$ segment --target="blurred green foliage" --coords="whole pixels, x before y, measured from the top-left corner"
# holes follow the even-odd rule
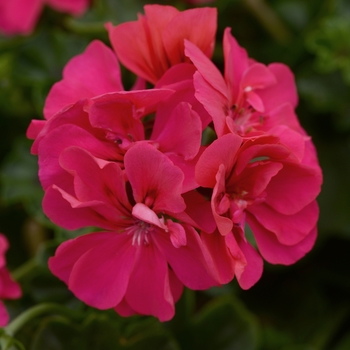
[[[218,0],[211,5],[218,7],[219,25],[214,61],[222,69],[223,63],[221,40],[224,28],[229,26],[240,44],[247,49],[251,57],[266,63],[279,61],[288,64],[295,74],[300,96],[298,111],[301,123],[312,137],[317,148],[324,175],[323,191],[319,198],[320,210],[319,237],[314,250],[294,266],[288,267],[266,265],[262,279],[251,290],[243,291],[238,288],[235,281],[224,287],[196,293],[187,289],[178,304],[175,319],[163,324],[150,317],[121,318],[112,311],[101,312],[87,307],[75,299],[63,284],[50,274],[47,268],[47,260],[61,241],[82,233],[65,231],[54,227],[44,216],[40,207],[42,192],[37,179],[36,157],[30,155],[31,142],[25,139],[26,129],[31,119],[40,119],[45,98],[52,84],[61,79],[63,67],[69,59],[83,50],[90,41],[96,38],[108,43],[104,23],[110,21],[114,24],[134,19],[148,1],[134,0],[94,0],[90,9],[83,17],[75,19],[46,8],[33,35],[26,37],[0,37],[0,167],[0,232],[4,232],[9,238],[11,246],[8,256],[9,265],[22,285],[24,294],[23,299],[6,303],[13,317],[20,316],[43,303],[59,303],[62,312],[48,308],[22,324],[14,334],[2,334],[2,341],[6,341],[10,349],[22,349],[21,344],[28,350],[66,350],[153,349],[176,350],[180,349],[309,350],[329,349],[346,350],[350,348],[350,281],[348,269],[350,264],[350,3],[346,0]],[[188,7],[185,2],[168,0],[159,3],[174,5],[181,9]],[[124,84],[130,87],[132,77],[124,71]]]

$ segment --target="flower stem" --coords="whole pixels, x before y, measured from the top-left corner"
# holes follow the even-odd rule
[[[260,22],[271,35],[275,40],[282,44],[287,45],[292,36],[291,32],[289,30],[281,20],[272,8],[263,0],[246,0],[243,2],[246,6]]]
[[[28,322],[33,319],[44,314],[48,314],[53,313],[69,317],[70,318],[80,318],[80,315],[78,316],[76,311],[69,309],[58,304],[50,303],[42,303],[44,304],[37,305],[27,310],[21,314],[6,326],[5,330],[8,335],[13,336]]]
[[[30,259],[13,271],[11,273],[12,277],[17,281],[18,281],[32,274],[33,274],[33,272],[38,266],[38,265],[35,259]]]

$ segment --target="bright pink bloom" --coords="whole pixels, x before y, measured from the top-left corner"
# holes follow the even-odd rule
[[[0,31],[7,35],[22,34],[26,35],[31,33],[34,29],[44,5],[48,5],[58,11],[70,13],[75,16],[81,15],[87,8],[89,4],[89,0],[11,0],[0,0]]]
[[[322,177],[320,169],[295,162],[293,153],[274,136],[263,136],[246,140],[242,145],[242,138],[234,134],[226,134],[215,141],[204,151],[196,166],[196,180],[201,186],[213,189],[211,204],[218,231],[210,235],[202,234],[202,238],[216,263],[222,283],[228,282],[235,274],[242,288],[249,288],[259,279],[262,272],[262,260],[258,253],[252,248],[246,235],[246,223],[253,232],[259,252],[266,261],[275,264],[292,264],[305,255],[313,246],[316,236],[316,224],[318,217],[318,208],[315,198],[319,194]]]
[[[43,205],[44,211],[53,222],[68,229],[74,229],[85,226],[97,226],[109,231],[103,232],[93,232],[65,242],[58,248],[55,256],[49,260],[49,267],[54,274],[66,283],[75,295],[89,305],[101,309],[113,308],[123,316],[134,314],[152,315],[165,322],[174,316],[174,304],[180,296],[184,285],[193,289],[205,289],[218,283],[210,275],[207,254],[202,245],[199,235],[191,225],[179,221],[186,207],[182,192],[183,173],[163,154],[145,142],[137,144],[126,152],[124,159],[125,175],[117,164],[110,162],[102,163],[81,148],[71,147],[64,150],[60,156],[60,163],[63,169],[70,174],[72,184],[70,193],[55,185],[46,190]]]
[[[27,133],[29,138],[35,138],[31,153],[39,155],[39,176],[44,189],[55,184],[67,190],[67,173],[62,168],[59,163],[60,154],[67,148],[71,146],[80,146],[102,161],[112,161],[117,163],[123,168],[124,153],[138,142],[145,140],[147,133],[149,138],[148,142],[165,154],[184,172],[184,191],[188,191],[197,187],[194,177],[194,169],[197,155],[200,149],[202,130],[201,120],[196,112],[186,103],[180,103],[170,113],[168,109],[157,111],[154,123],[150,120],[153,131],[149,132],[148,127],[141,122],[140,118],[154,111],[160,100],[168,97],[172,92],[171,90],[154,89],[136,91],[111,93],[94,99],[89,102],[82,100],[70,107],[62,110],[47,121],[32,121]]]
[[[6,267],[6,263],[5,254],[8,248],[8,242],[6,238],[3,234],[0,234],[0,327],[6,326],[9,320],[9,316],[6,309],[4,303],[1,301],[4,299],[18,299],[21,295],[21,291],[20,287],[17,282],[14,281]]]
[[[224,34],[225,75],[223,76],[213,63],[192,43],[186,42],[186,54],[196,67],[198,71],[194,76],[194,83],[196,91],[196,98],[201,102],[212,118],[217,135],[220,136],[230,132],[237,133],[243,136],[250,136],[260,132],[267,132],[275,126],[285,125],[301,133],[305,133],[301,127],[294,112],[298,99],[293,75],[288,67],[280,63],[273,63],[267,66],[252,60],[248,57],[246,50],[239,46],[237,42],[231,34],[228,27]]]
[[[119,64],[114,52],[99,40],[95,40],[90,43],[83,53],[74,57],[68,62],[63,71],[63,79],[55,84],[54,84],[49,93],[45,102],[44,111],[44,117],[48,119],[65,107],[73,104],[83,98],[91,98],[108,93],[124,91]]]
[[[110,24],[108,28],[112,45],[119,59],[126,67],[139,76],[154,84],[159,80],[170,67],[179,63],[189,61],[184,54],[184,38],[193,43],[203,52],[206,57],[210,57],[213,51],[215,41],[217,14],[216,8],[200,8],[192,9],[180,12],[175,8],[170,6],[152,5],[147,5],[144,7],[145,15],[139,15],[138,21],[123,23],[114,27]]]

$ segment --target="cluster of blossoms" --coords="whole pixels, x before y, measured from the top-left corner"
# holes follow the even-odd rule
[[[3,234],[0,234],[0,327],[4,326],[8,323],[9,317],[6,309],[4,304],[3,304],[2,300],[11,299],[18,299],[21,295],[21,291],[20,287],[17,282],[14,281],[6,267],[6,263],[5,254],[9,246],[8,242],[6,238]]]
[[[198,291],[227,283],[235,277],[241,287],[247,289],[254,285],[262,275],[263,259],[274,264],[292,264],[305,255],[314,245],[317,232],[318,207],[315,200],[320,190],[322,176],[313,144],[299,123],[294,111],[297,104],[297,95],[293,75],[286,65],[274,63],[267,66],[251,59],[226,28],[223,40],[225,67],[223,76],[210,59],[215,43],[217,14],[214,8],[193,9],[181,12],[170,6],[147,5],[137,21],[107,26],[113,50],[99,41],[93,41],[83,53],[73,58],[65,67],[62,80],[54,85],[48,95],[44,111],[45,120],[33,120],[28,129],[28,137],[35,140],[31,152],[38,155],[40,180],[45,192],[43,203],[44,213],[55,223],[69,230],[92,226],[99,229],[62,243],[49,261],[51,272],[66,283],[74,295],[89,305],[101,309],[113,308],[123,316],[135,314],[152,315],[165,322],[174,316],[174,303],[180,298],[184,286]],[[124,91],[118,60],[138,77],[131,91]],[[202,135],[214,134],[212,143]]]
[[[0,32],[6,35],[22,34],[26,35],[32,33],[45,4],[60,12],[66,12],[75,16],[82,15],[89,5],[90,0],[0,0]]]

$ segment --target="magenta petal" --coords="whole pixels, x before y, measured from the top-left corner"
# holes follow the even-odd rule
[[[21,34],[28,35],[33,31],[39,16],[42,10],[43,6],[42,0],[22,1],[24,0],[13,0],[9,1],[2,1],[0,11],[0,31],[7,35]]]
[[[9,315],[5,306],[3,302],[0,299],[0,327],[4,327],[8,324],[9,320]]]
[[[223,45],[224,49],[225,69],[225,80],[227,85],[230,92],[229,97],[231,101],[235,101],[238,97],[239,91],[239,83],[241,80],[244,72],[248,69],[249,65],[249,58],[247,53],[245,49],[239,46],[239,45],[235,38],[232,36],[230,28],[226,28],[224,32]]]
[[[93,98],[91,103],[98,102],[116,102],[122,100],[131,102],[134,106],[135,112],[135,117],[141,118],[155,111],[157,107],[160,102],[165,100],[172,95],[174,91],[170,89],[157,89],[152,89],[144,90],[136,91],[138,90],[128,91],[112,92],[101,95]]]
[[[276,79],[273,73],[264,65],[260,63],[255,63],[249,67],[244,73],[242,77],[241,84],[241,88],[246,92],[248,88],[253,89],[262,89],[272,85],[276,84]]]
[[[15,281],[14,280],[7,269],[7,268],[1,268],[0,271],[0,299],[15,299],[19,298],[22,294],[22,292],[19,284]]]
[[[279,242],[274,234],[266,229],[253,217],[249,215],[248,218],[248,223],[253,232],[260,252],[265,260],[273,264],[278,264],[289,265],[294,263],[304,256],[311,250],[315,242],[317,234],[317,230],[315,226],[306,237],[298,243],[294,245],[284,245]]]
[[[245,258],[247,263],[244,270],[240,276],[237,275],[237,280],[239,284],[242,289],[246,290],[250,288],[261,278],[263,271],[263,262],[262,258],[258,252],[247,242],[241,239],[237,242]]]
[[[94,156],[104,159],[113,159],[116,155],[115,144],[100,141],[96,137],[78,126],[66,124],[58,127],[45,136],[40,142],[38,151],[39,155],[39,178],[44,189],[53,184],[55,184],[67,190],[70,186],[66,181],[70,181],[65,170],[59,165],[59,156],[65,148],[72,146],[78,146],[88,151],[91,151]]]
[[[74,245],[70,249],[80,244],[85,240],[84,244],[87,248],[86,252],[81,255],[72,267],[68,283],[69,289],[80,299],[89,305],[101,309],[106,309],[114,307],[121,301],[125,294],[128,287],[129,279],[133,269],[137,253],[136,249],[131,243],[131,237],[125,234],[119,234],[115,232],[104,232],[100,233],[93,233],[79,237],[78,239],[69,241],[69,245]],[[98,245],[95,244],[94,235],[101,235],[105,238],[104,242]],[[66,255],[55,256],[56,264],[65,260]]]
[[[172,163],[167,157],[152,146],[145,142],[140,142],[127,151],[124,158],[125,170],[132,187],[134,198],[137,203],[143,203],[152,209],[156,213],[164,211],[177,213],[185,210],[185,204],[181,195],[184,176],[181,170]]]
[[[125,299],[125,297],[114,309],[118,314],[124,317],[128,317],[136,314],[136,311],[133,309],[131,307]]]
[[[170,234],[170,238],[171,242],[175,248],[180,248],[181,246],[185,246],[187,243],[186,233],[185,230],[181,224],[173,222],[172,220],[168,220],[167,222],[168,228]]]
[[[300,164],[284,163],[283,167],[279,173],[274,177],[271,180],[266,190],[267,194],[266,199],[266,203],[279,212],[283,214],[290,215],[297,213],[303,208],[314,200],[319,193],[322,180],[322,177],[320,171]]]
[[[82,98],[91,98],[108,92],[125,90],[122,85],[119,64],[113,51],[100,41],[95,40],[89,45],[83,53],[71,59],[65,67],[63,73],[63,79],[52,87],[47,97],[44,109],[45,118],[48,119],[65,106],[74,103]]]
[[[73,267],[77,260],[86,252],[94,247],[100,246],[107,241],[106,240],[110,238],[110,232],[98,232],[94,233],[91,233],[72,239],[66,241],[59,245],[55,253],[55,256],[50,258],[48,264],[51,271],[54,275],[67,284],[68,284],[70,275]]]
[[[249,207],[249,211],[263,227],[274,233],[281,244],[288,245],[295,245],[305,238],[315,226],[317,222],[319,213],[317,202],[313,201],[308,205],[294,215],[284,215],[275,211],[269,206],[264,203]]]
[[[121,99],[114,101],[95,101],[91,106],[89,112],[89,119],[93,127],[101,129],[109,133],[115,137],[115,142],[127,140],[129,142],[139,141],[144,139],[144,128],[142,123],[139,119],[134,117],[136,115],[133,104],[127,100]]]
[[[164,229],[166,229],[166,225],[159,219],[156,213],[143,203],[136,203],[133,208],[132,211],[132,215],[138,219],[142,221],[158,227]]]
[[[216,224],[212,212],[211,207],[211,203],[206,199],[202,195],[195,191],[190,191],[182,195],[184,199],[186,204],[186,208],[185,212],[180,213],[176,215],[176,219],[180,219],[179,220],[206,232],[211,233],[215,230]]]
[[[208,82],[205,79],[198,71],[194,75],[194,86],[196,91],[195,96],[197,99],[203,106],[207,112],[211,117],[213,121],[216,133],[219,137],[227,133],[228,131],[226,124],[226,116],[229,114],[230,104],[226,96],[225,96],[217,90]]]
[[[168,234],[164,233],[158,235],[154,237],[154,241],[160,251],[162,251],[172,269],[180,281],[189,288],[197,290],[203,290],[215,285],[218,283],[212,276],[212,269],[210,257],[204,248],[199,235],[191,226],[183,225],[186,231],[187,240],[187,244],[178,248],[174,247],[169,238]]]
[[[226,192],[225,181],[226,170],[223,164],[221,164],[218,171],[216,175],[216,184],[213,190],[211,204],[213,215],[217,225],[219,231],[222,235],[226,235],[231,231],[233,227],[233,223],[231,218],[229,216],[230,202],[226,196]]]
[[[218,283],[223,284],[229,283],[234,277],[235,273],[235,267],[236,263],[231,254],[226,244],[225,237],[221,235],[218,231],[213,232],[215,233],[208,234],[204,232],[201,233],[201,239],[205,247],[209,253],[211,257],[213,262],[214,272],[214,276]]]
[[[179,63],[184,61],[184,38],[195,44],[206,56],[211,57],[214,47],[217,24],[217,12],[216,8],[207,8],[196,8],[180,12],[172,20],[163,31],[162,36],[164,47],[172,65]],[[194,31],[193,23],[197,24]]]
[[[73,230],[88,226],[94,226],[109,229],[115,229],[115,221],[117,213],[114,208],[107,205],[107,204],[100,201],[81,202],[67,193],[55,186],[47,188],[43,201],[43,211],[54,223],[69,230]]]
[[[140,314],[147,315],[152,315],[156,317],[161,321],[166,321],[171,319],[174,315],[175,311],[174,302],[169,281],[168,266],[166,259],[154,244],[151,244],[146,246],[138,247],[138,261],[135,265],[130,278],[126,294],[126,300],[131,307]]]
[[[75,1],[67,0],[46,0],[49,5],[59,11],[66,12],[70,13],[74,15],[80,15],[86,10],[89,5],[89,0],[73,0]]]
[[[224,164],[227,172],[230,173],[233,167],[234,163],[236,159],[236,154],[242,142],[242,138],[237,135],[231,134],[227,134],[214,141],[203,153],[199,159],[195,171],[196,179],[200,186],[212,188],[215,186],[216,180],[215,178],[220,165]]]
[[[225,81],[220,72],[209,58],[195,45],[189,41],[185,40],[185,53],[187,57],[189,57],[205,81],[207,81],[212,87],[223,95],[227,100],[227,87]]]
[[[46,123],[46,121],[44,120],[33,120],[31,121],[26,133],[27,138],[32,139],[36,139],[39,134],[44,127]]]
[[[276,84],[270,86],[256,92],[260,95],[260,96],[264,102],[265,109],[269,111],[274,109],[285,103],[289,103],[295,108],[298,102],[298,96],[294,76],[292,72],[289,67],[283,64],[279,63],[273,63],[268,66],[269,71],[274,75],[276,80]]]
[[[202,135],[202,128],[201,121],[197,113],[192,110],[190,105],[186,103],[179,103],[172,113],[166,124],[159,134],[152,133],[151,139],[157,141],[160,145],[159,150],[164,153],[174,153],[177,155],[181,156],[186,160],[193,159],[197,154],[200,147]],[[163,117],[157,113],[155,123],[157,123],[158,119]]]

